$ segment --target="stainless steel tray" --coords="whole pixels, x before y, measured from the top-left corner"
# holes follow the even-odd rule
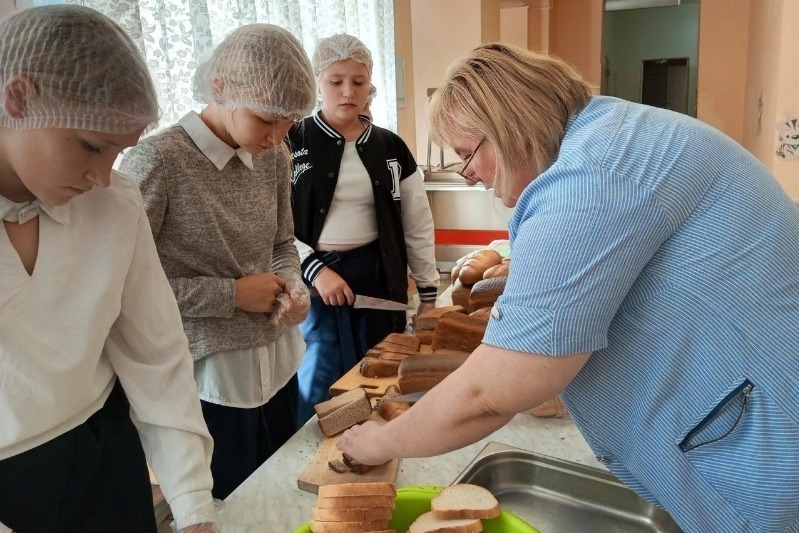
[[[562,460],[494,442],[490,442],[452,483],[471,483],[485,487],[497,497],[502,508],[515,514],[543,533],[570,533],[587,531],[635,533],[650,532],[678,533],[682,531],[665,511],[649,503],[621,484],[615,476],[603,470]]]

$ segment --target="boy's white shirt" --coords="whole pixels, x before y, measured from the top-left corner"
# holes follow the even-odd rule
[[[0,392],[0,460],[32,449],[80,425],[103,406],[118,375],[131,405],[131,417],[139,432],[145,452],[176,518],[202,514],[212,507],[210,464],[212,442],[203,419],[193,377],[193,363],[173,294],[161,267],[138,188],[132,181],[114,171],[109,188],[94,190],[61,207],[46,206],[40,217],[39,251],[33,275],[29,276],[7,238],[0,239],[0,307],[4,315],[0,323],[0,366],[7,378]]]

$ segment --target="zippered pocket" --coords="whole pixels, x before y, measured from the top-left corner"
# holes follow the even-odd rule
[[[725,396],[709,414],[692,429],[678,445],[684,453],[710,443],[717,442],[731,433],[741,420],[747,408],[750,394],[755,385],[746,378],[742,383]]]

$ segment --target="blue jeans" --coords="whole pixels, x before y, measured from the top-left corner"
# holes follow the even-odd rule
[[[326,306],[320,297],[313,297],[308,317],[299,327],[306,343],[306,352],[298,370],[299,394],[297,421],[298,428],[315,414],[314,405],[330,398],[329,387],[361,360],[367,351],[391,332],[403,332],[405,323],[405,313],[366,309],[355,309],[350,306]],[[321,254],[320,259],[346,281],[354,293],[387,299],[387,283],[381,261],[379,245],[376,241],[366,246],[345,252],[330,252]]]

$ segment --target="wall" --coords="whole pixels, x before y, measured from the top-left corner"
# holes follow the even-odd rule
[[[779,78],[777,85],[777,92],[775,109],[776,115],[769,123],[765,118],[763,124],[763,131],[765,136],[771,136],[775,141],[771,151],[772,162],[771,170],[789,194],[795,199],[799,199],[799,159],[787,160],[780,157],[775,154],[777,134],[776,123],[785,121],[788,114],[799,117],[799,62],[796,51],[799,50],[799,32],[796,27],[799,22],[799,0],[782,0],[782,15],[779,21],[781,25],[781,35],[779,44],[780,60],[778,68]]]
[[[484,42],[483,37],[496,39],[499,35],[499,0],[410,0],[411,14],[411,29],[413,48],[414,80],[413,84],[416,125],[416,154],[418,162],[424,166],[427,159],[427,128],[425,116],[425,109],[427,101],[427,88],[437,88],[443,81],[447,67],[453,61]],[[484,20],[483,6],[484,2],[495,8],[496,15]],[[453,152],[445,150],[445,163],[452,163],[458,160]],[[439,150],[434,146],[432,163],[435,167],[439,162]],[[489,20],[494,21],[495,29],[488,26]]]
[[[678,6],[614,11],[606,12],[603,23],[604,41],[604,54],[609,60],[609,76],[605,93],[635,102],[640,102],[644,60],[688,57],[689,74],[687,111],[691,116],[695,115],[697,83],[699,16],[699,4],[688,4]]]
[[[731,9],[729,0],[702,0],[700,4],[697,94],[697,118],[724,132],[739,143],[743,142],[743,127],[744,119],[743,110],[746,87],[746,56],[749,43],[748,21],[750,0],[736,0],[735,8]]]
[[[603,0],[551,0],[549,38],[549,51],[576,67],[583,77],[592,84],[599,88],[601,80],[602,25],[604,4]]]
[[[511,44],[525,48],[527,48],[528,36],[528,7],[524,6],[520,7],[500,8],[500,41],[507,44]]]
[[[3,17],[8,14],[12,12],[15,8],[15,0],[0,0],[0,17]]]
[[[405,107],[397,109],[397,133],[405,142],[412,153],[416,153],[416,129],[413,52],[411,25],[411,11],[410,0],[394,0],[395,42],[395,51],[397,58],[404,60],[405,74]]]

